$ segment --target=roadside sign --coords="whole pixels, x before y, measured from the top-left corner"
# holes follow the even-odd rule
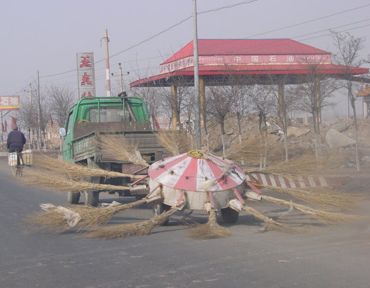
[[[1,111],[6,110],[19,110],[20,106],[20,97],[18,96],[0,96],[0,109]]]
[[[95,81],[94,58],[94,54],[91,52],[86,52],[84,53],[78,53],[77,56],[78,83],[79,93],[79,98],[95,97]]]

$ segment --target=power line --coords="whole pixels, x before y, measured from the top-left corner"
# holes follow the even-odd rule
[[[368,4],[367,4],[343,10],[333,13],[315,18],[307,20],[293,24],[285,26],[280,27],[278,28],[263,32],[250,35],[246,38],[250,38],[255,36],[259,36],[267,34],[274,32],[276,32],[287,29],[292,28],[306,24],[318,21],[336,16],[350,12],[364,8],[369,7],[370,3]]]
[[[358,29],[365,28],[370,26],[370,24],[366,24],[366,25],[359,26],[350,28],[345,30],[337,31],[340,32],[346,32]],[[332,35],[329,33],[325,33],[327,34],[323,34],[315,36],[304,38],[299,40],[301,40],[301,41],[313,39],[323,37]],[[332,29],[326,29],[330,31]]]
[[[153,39],[177,27],[186,22],[192,18],[192,16],[190,15],[164,29],[144,39],[126,48],[115,53],[111,54],[110,59],[124,53],[141,45],[152,40]],[[201,11],[197,13],[200,15],[207,14],[217,12],[222,10],[229,9],[243,5],[246,5],[255,2],[260,1],[258,0],[250,0],[248,1],[241,1],[233,4],[227,5],[212,9]],[[46,78],[53,77],[74,72],[78,69],[70,69],[62,72],[49,74],[41,76],[40,78]],[[104,61],[104,59],[100,59],[94,62],[97,64]]]
[[[306,36],[316,34],[330,30],[343,27],[350,26],[352,25],[361,23],[370,21],[370,18],[366,18],[366,19],[345,24],[336,26],[329,28],[323,29],[308,33],[302,34],[295,36],[291,37],[294,39],[299,38],[303,38],[301,37]]]
[[[236,3],[219,7],[217,8],[211,9],[200,11],[197,14],[199,15],[211,13],[216,12],[227,9],[229,9],[244,5],[259,1],[260,0],[252,0],[248,1],[243,1]]]

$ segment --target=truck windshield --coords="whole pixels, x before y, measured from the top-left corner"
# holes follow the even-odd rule
[[[124,114],[125,114],[123,110],[115,108],[103,108],[103,107],[99,109],[90,109],[90,122],[96,123],[101,122],[123,122],[124,118]],[[100,112],[100,118],[99,115],[99,110]]]

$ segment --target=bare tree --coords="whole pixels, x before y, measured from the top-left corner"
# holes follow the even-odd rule
[[[48,99],[49,103],[49,113],[43,113],[48,114],[52,116],[56,121],[61,128],[65,125],[68,115],[69,110],[72,106],[76,100],[76,95],[69,89],[65,87],[50,86],[47,90]],[[45,118],[43,122],[48,122],[46,116]]]
[[[267,122],[267,117],[273,113],[275,109],[276,103],[276,99],[271,86],[253,85],[248,85],[246,92],[250,105],[251,111],[257,112],[259,119],[259,129],[261,141],[261,147],[263,147],[260,154],[260,169],[266,168],[267,164],[268,150],[268,145]]]
[[[45,93],[40,92],[40,108],[38,104],[38,99],[36,87],[37,83],[31,83],[29,92],[30,94],[30,98],[26,100],[22,100],[22,106],[19,112],[19,118],[21,126],[25,128],[28,132],[29,142],[34,149],[34,147],[41,148],[44,144],[44,140],[45,130],[47,123],[48,119],[50,119],[49,108],[49,104],[46,97]],[[40,116],[40,122],[38,121]]]
[[[291,93],[299,97],[298,105],[294,108],[302,111],[310,113],[312,116],[312,122],[314,134],[314,141],[315,157],[318,158],[321,152],[321,137],[320,128],[322,113],[323,108],[329,105],[329,98],[333,96],[333,92],[340,88],[336,80],[328,78],[325,76],[319,73],[319,68],[318,63],[314,65],[310,65],[311,72],[304,77],[303,81],[304,83],[297,86],[291,90]]]
[[[191,96],[191,89],[186,82],[185,79],[180,78],[173,82],[174,87],[170,89],[166,88],[162,88],[162,92],[165,96],[165,106],[167,110],[171,112],[170,121],[177,121],[176,125],[182,129],[182,118],[186,115],[189,121],[189,108],[194,109],[191,107],[189,107],[189,103],[192,103]],[[172,91],[172,89],[176,89],[176,91]],[[186,113],[181,113],[186,110]],[[176,92],[175,96],[172,94]]]
[[[32,102],[29,100],[22,100],[22,104],[21,108],[19,112],[19,119],[21,127],[23,127],[27,132],[28,143],[30,143],[32,148],[35,143],[34,142],[34,134],[36,133],[38,125],[37,112],[37,108],[36,103]]]
[[[355,132],[355,155],[356,167],[357,171],[360,171],[360,164],[358,142],[358,132],[357,113],[355,104],[356,98],[353,92],[353,83],[351,79],[352,76],[351,71],[352,67],[359,67],[362,61],[360,54],[363,45],[364,39],[356,37],[348,33],[344,33],[332,32],[334,43],[337,49],[337,53],[335,56],[335,60],[346,67],[346,73],[345,77],[344,86],[347,91],[348,98],[353,112],[353,117]]]
[[[276,99],[277,115],[280,128],[281,127],[283,134],[283,138],[285,157],[286,163],[289,159],[288,141],[287,137],[288,119],[288,107],[286,99],[285,90],[285,85],[287,80],[285,74],[278,77],[274,77],[270,75],[270,84],[273,85],[273,89]]]
[[[235,96],[232,86],[220,86],[216,87],[214,86],[208,88],[209,94],[207,97],[207,112],[211,117],[215,119],[220,126],[221,138],[223,153],[225,156],[225,120],[227,115],[231,111],[235,101]]]
[[[143,98],[146,104],[149,109],[152,120],[152,123],[155,129],[157,129],[157,130],[161,128],[159,124],[158,119],[159,115],[163,116],[164,114],[167,119],[171,116],[167,113],[169,109],[164,109],[164,107],[163,103],[165,102],[165,98],[163,92],[157,88],[149,87],[140,87],[138,88],[133,88],[133,91],[136,96]]]

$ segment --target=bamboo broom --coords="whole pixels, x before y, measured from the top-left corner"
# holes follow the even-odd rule
[[[90,207],[74,205],[70,207],[65,208],[78,215],[79,220],[74,223],[74,225],[67,225],[67,220],[64,216],[63,211],[56,209],[49,209],[33,214],[28,218],[28,222],[38,226],[47,230],[58,232],[68,230],[74,228],[79,230],[107,223],[114,215],[122,211],[139,206],[143,204],[151,203],[160,199],[161,199],[161,194],[156,192],[162,186],[158,186],[144,198],[130,203],[101,208]],[[48,203],[46,206],[55,206]],[[41,207],[45,204],[42,204]]]
[[[111,225],[107,227],[99,227],[92,231],[85,234],[87,238],[102,238],[107,239],[124,238],[136,235],[136,236],[149,235],[154,228],[168,220],[169,217],[179,210],[178,208],[174,207],[169,210],[157,216],[151,218],[151,219],[134,223],[127,224],[123,224]]]
[[[87,206],[79,206],[77,205],[67,208],[60,206],[56,206],[49,204],[46,205],[55,206],[51,208],[47,209],[40,212],[34,213],[26,217],[25,222],[31,225],[38,230],[45,230],[51,232],[61,233],[72,229],[75,226],[71,226],[68,222],[65,214],[65,210],[69,210],[73,213],[78,214],[95,209]],[[57,209],[61,207],[63,209]],[[43,204],[39,206],[43,206]]]
[[[67,179],[48,173],[41,171],[27,171],[27,172],[22,179],[25,183],[36,186],[40,186],[58,191],[65,192],[79,192],[86,191],[109,190],[118,191],[132,188],[128,186],[118,186],[106,184],[102,184],[92,183],[84,181],[76,181]]]
[[[139,179],[143,176],[138,175],[126,174],[114,171],[110,171],[97,168],[92,168],[77,164],[71,163],[44,155],[38,156],[38,155],[34,157],[34,163],[36,167],[54,172],[60,174],[66,174],[71,177],[104,177],[108,178],[115,177],[129,177],[132,179]]]
[[[261,195],[262,199],[275,204],[283,205],[295,208],[297,210],[310,215],[324,222],[329,223],[348,221],[358,219],[358,217],[353,215],[347,215],[340,213],[329,212],[321,210],[314,209],[310,207],[292,202],[265,195]]]
[[[184,153],[192,149],[192,145],[191,141],[188,136],[188,135],[179,131],[162,131],[158,133],[157,132],[156,137],[159,143],[169,152],[174,156],[179,154]]]
[[[99,138],[98,141],[98,146],[104,151],[110,154],[114,155],[115,159],[124,162],[129,162],[146,167],[150,165],[143,159],[137,147],[129,142],[123,137],[117,137],[109,136],[111,137]]]
[[[243,205],[242,210],[253,216],[257,219],[265,223],[264,229],[272,229],[276,230],[285,231],[292,230],[292,229],[281,223],[276,221],[253,208],[248,206],[244,206]]]
[[[267,188],[280,193],[287,194],[293,197],[301,200],[307,203],[316,204],[325,207],[349,208],[349,207],[353,206],[355,201],[353,197],[349,197],[345,195],[340,195],[333,192],[326,192],[310,190],[294,189],[289,188],[285,189],[280,188],[266,185],[260,185]]]
[[[212,208],[209,212],[208,222],[205,224],[199,224],[193,228],[189,230],[190,236],[191,238],[200,239],[213,239],[227,237],[231,235],[231,234],[230,230],[225,228],[221,226],[217,223],[217,217],[216,210]]]
[[[162,186],[158,186],[152,190],[145,198],[132,202],[115,206],[108,207],[102,208],[96,208],[85,210],[79,211],[75,211],[79,213],[81,220],[78,224],[79,229],[84,228],[105,224],[116,214],[125,210],[137,207],[141,205],[151,203],[160,200],[162,197],[158,190]]]
[[[85,206],[72,206],[67,208],[76,213],[80,216],[80,220],[74,225],[68,225],[63,213],[56,209],[54,209],[47,211],[43,211],[36,213],[32,214],[27,218],[27,222],[36,226],[40,229],[44,229],[53,232],[64,232],[73,229],[78,231],[82,229],[90,228],[99,225],[106,224],[113,216],[115,214],[126,209],[133,208],[146,203],[147,201],[146,199],[142,199],[137,201],[117,206],[110,207],[100,208]]]

